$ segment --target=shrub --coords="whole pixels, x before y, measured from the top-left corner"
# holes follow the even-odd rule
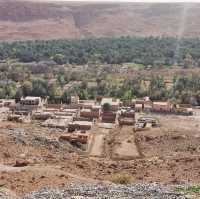
[[[133,181],[133,180],[131,176],[126,174],[114,174],[116,175],[112,175],[110,178],[110,180],[112,183],[119,184],[126,184],[124,185],[129,184]]]
[[[198,193],[199,195],[200,191],[200,185],[196,185],[198,186],[192,186],[185,188],[178,188],[175,190],[179,192],[192,193]]]

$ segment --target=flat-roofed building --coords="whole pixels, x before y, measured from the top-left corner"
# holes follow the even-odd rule
[[[135,121],[135,111],[133,109],[129,108],[130,109],[121,109],[118,113],[118,121],[119,125],[134,125]]]
[[[60,136],[59,140],[64,140],[69,142],[76,143],[78,142],[82,144],[87,144],[88,142],[88,138],[89,140],[90,134],[88,133],[77,132],[73,133],[69,133],[71,134],[67,133],[65,134]]]
[[[42,101],[41,97],[36,97],[28,96],[24,98],[21,98],[20,103],[22,105],[34,105],[38,106],[42,105]]]
[[[79,104],[80,108],[87,109],[92,109],[92,107],[96,105],[96,101],[94,100],[79,100]]]
[[[157,102],[153,102],[153,111],[160,112],[171,112],[172,110],[172,104],[168,101],[164,102],[158,101]]]
[[[135,111],[137,112],[141,112],[143,109],[143,104],[139,103],[136,103],[135,106]]]
[[[100,108],[98,107],[94,107],[94,106],[90,109],[82,109],[80,112],[80,117],[82,117],[94,119],[98,119],[100,116]]]
[[[117,113],[113,111],[105,111],[101,113],[101,122],[106,123],[115,123],[116,121],[116,119]]]
[[[69,116],[70,117],[61,118],[47,119],[43,124],[42,122],[42,126],[52,128],[59,128],[64,130],[68,127],[69,123],[73,120],[73,118]]]
[[[44,106],[44,105],[46,102],[46,100],[44,100],[40,97],[35,97],[27,96],[29,97],[21,98],[21,99],[19,103],[12,107],[12,111],[15,112],[23,112],[27,114],[42,110]]]
[[[71,132],[75,131],[76,130],[90,130],[92,128],[93,122],[85,121],[74,121],[70,123],[69,123],[68,127],[68,131]]]
[[[0,99],[0,107],[10,107],[15,105],[16,103],[15,104],[15,99]]]
[[[74,104],[78,104],[79,102],[79,96],[75,95],[77,96],[71,96],[71,103]]]

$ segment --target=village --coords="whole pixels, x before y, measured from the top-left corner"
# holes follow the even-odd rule
[[[94,100],[79,100],[79,96],[71,96],[71,104],[49,104],[47,99],[43,99],[40,97],[28,97],[22,98],[17,104],[14,99],[8,100],[4,99],[0,100],[1,121],[4,121],[24,123],[39,123],[41,127],[54,128],[62,130],[59,140],[64,140],[74,144],[78,143],[87,146],[83,148],[89,150],[90,145],[94,145],[94,138],[93,132],[95,128],[109,129],[125,126],[130,126],[133,131],[140,131],[158,126],[159,122],[155,114],[166,114],[183,115],[188,116],[193,114],[193,108],[189,105],[172,105],[169,101],[163,102],[152,102],[147,96],[143,99],[139,99],[124,103],[117,99],[106,97],[98,97]],[[150,116],[152,112],[155,116]],[[99,138],[103,140],[103,137]]]
[[[85,198],[92,199],[99,198],[106,199],[125,198],[142,199],[200,199],[200,40],[199,7],[198,3],[171,2],[160,0],[156,3],[145,0],[140,3],[124,0],[117,1],[89,0],[18,0],[0,0],[0,147],[0,199],[81,199]]]
[[[197,182],[199,179],[194,170],[187,169],[189,167],[194,168],[198,165],[199,141],[199,122],[200,120],[198,107],[194,107],[187,105],[174,105],[168,101],[164,102],[152,101],[147,97],[123,102],[118,99],[98,96],[93,100],[80,100],[78,96],[72,96],[69,104],[62,103],[58,104],[51,104],[45,98],[29,96],[23,97],[17,102],[11,99],[0,99],[0,140],[1,146],[0,161],[1,183],[5,183],[5,187],[21,196],[31,191],[40,189],[46,186],[61,186],[67,183],[79,181],[84,182],[89,182],[112,181],[112,176],[116,174],[128,175],[134,178],[134,182],[160,182],[173,183],[181,182],[185,179],[192,182]],[[163,172],[162,177],[158,172]]]

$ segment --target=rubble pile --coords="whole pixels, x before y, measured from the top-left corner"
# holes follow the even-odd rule
[[[13,199],[7,195],[7,194],[0,191],[0,199]]]
[[[39,135],[32,133],[29,132],[24,129],[20,128],[17,128],[13,129],[9,129],[7,132],[11,138],[12,136],[13,138],[17,144],[21,144],[30,146],[45,147],[45,148],[59,150],[64,151],[68,151],[69,149],[73,150],[74,148],[69,143],[65,142],[61,142],[53,138],[49,138],[44,135]]]
[[[105,199],[112,198],[143,199],[188,199],[183,194],[175,192],[172,187],[160,186],[162,185],[154,184],[139,184],[126,186],[124,185],[103,185],[97,184],[89,185],[81,184],[71,185],[68,187],[60,189],[50,189],[46,188],[38,192],[35,192],[28,195],[22,198],[17,198],[20,199],[43,199],[47,198],[56,199],[85,198],[83,199],[92,198],[100,199],[104,198]]]

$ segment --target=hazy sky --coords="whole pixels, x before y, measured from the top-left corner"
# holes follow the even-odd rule
[[[179,2],[188,2],[193,3],[191,2],[196,2],[200,3],[200,0],[36,0],[39,1],[67,1],[65,2],[69,1],[73,2],[74,1],[78,1],[85,2],[83,1],[92,2],[174,2],[172,3]]]

